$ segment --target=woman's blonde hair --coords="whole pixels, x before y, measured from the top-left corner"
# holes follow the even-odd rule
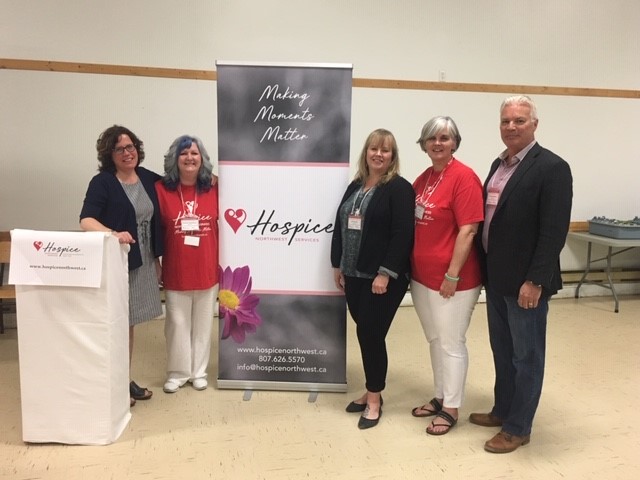
[[[387,143],[392,153],[391,162],[389,168],[380,181],[380,183],[386,183],[399,174],[399,153],[397,143],[393,134],[389,131],[385,129],[379,128],[370,133],[365,142],[358,161],[358,168],[354,180],[364,183],[369,175],[369,170],[366,159],[368,150],[371,145],[375,145],[379,146]]]

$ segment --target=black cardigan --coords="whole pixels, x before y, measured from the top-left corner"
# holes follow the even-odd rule
[[[410,257],[413,246],[414,236],[414,221],[415,195],[412,185],[402,177],[397,176],[388,182],[377,187],[364,214],[362,235],[356,268],[361,272],[375,275],[381,266],[399,276],[410,272]],[[341,222],[339,213],[340,208],[356,189],[360,188],[363,183],[354,181],[347,188],[338,208],[332,240],[331,249],[331,263],[334,268],[339,268],[342,255],[342,239]]]
[[[128,231],[137,242],[130,245],[130,250],[128,254],[128,270],[134,270],[142,265],[142,259],[138,242],[137,225],[135,211],[125,192],[117,178],[112,172],[101,172],[92,178],[88,187],[79,219],[88,218],[94,218],[107,227],[115,231]],[[154,212],[151,223],[152,248],[155,256],[160,257],[163,253],[163,241],[157,196],[154,183],[162,177],[142,167],[137,167],[136,172],[141,182],[153,204]]]

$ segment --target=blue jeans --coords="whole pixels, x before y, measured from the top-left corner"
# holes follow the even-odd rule
[[[495,403],[491,413],[503,421],[502,429],[511,435],[524,436],[530,434],[533,420],[541,394],[544,374],[548,297],[541,297],[536,308],[524,309],[517,305],[517,297],[507,297],[497,294],[487,287],[487,311],[490,342],[493,353],[496,379],[494,389]]]

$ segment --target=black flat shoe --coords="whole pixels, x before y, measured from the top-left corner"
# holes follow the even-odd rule
[[[368,419],[363,416],[360,417],[358,423],[358,428],[361,429],[366,429],[374,427],[378,424],[380,419],[382,415],[382,409],[380,409],[379,412],[378,418],[374,419]]]
[[[135,381],[131,381],[129,387],[130,393],[130,397],[136,400],[146,400],[150,399],[153,394],[154,393],[144,387],[138,386]]]
[[[349,403],[345,409],[346,412],[351,413],[358,413],[362,412],[366,409],[367,403],[363,404],[357,403],[353,401]],[[381,407],[383,404],[383,399],[381,396],[381,403]]]
[[[360,404],[353,401],[349,403],[345,409],[346,412],[351,413],[363,412],[366,408],[367,404]]]

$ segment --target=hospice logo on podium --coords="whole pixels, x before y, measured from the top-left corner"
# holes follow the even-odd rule
[[[58,232],[23,230],[16,229],[11,231],[11,260],[9,276],[9,283],[19,285],[77,286],[96,288],[100,286],[102,267],[103,244],[105,236],[105,232]]]
[[[83,255],[82,249],[78,247],[72,246],[59,246],[54,242],[49,242],[45,245],[42,241],[37,240],[32,243],[34,247],[39,253],[42,249],[42,253],[48,256],[54,256],[67,257],[72,256]]]

